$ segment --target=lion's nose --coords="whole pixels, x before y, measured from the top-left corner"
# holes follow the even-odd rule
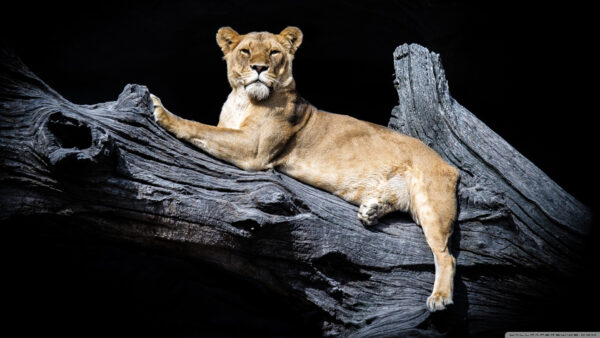
[[[269,67],[265,65],[252,65],[251,68],[257,72],[259,75],[262,71],[266,71]]]

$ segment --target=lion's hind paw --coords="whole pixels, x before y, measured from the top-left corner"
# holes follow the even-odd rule
[[[451,296],[445,296],[438,292],[437,292],[428,297],[426,304],[427,304],[427,306],[428,310],[432,312],[438,311],[445,310],[447,305],[449,305],[453,304],[453,301]]]
[[[380,200],[373,198],[364,203],[359,207],[358,218],[363,224],[368,225],[372,225],[377,224],[378,220],[381,216],[382,212],[382,204]]]

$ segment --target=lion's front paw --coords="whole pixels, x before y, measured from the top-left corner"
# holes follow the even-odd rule
[[[363,224],[368,225],[372,225],[377,224],[379,217],[381,216],[382,206],[381,202],[377,199],[371,199],[359,206],[358,218]]]
[[[446,309],[446,306],[449,305],[453,304],[452,296],[451,295],[440,292],[434,292],[427,300],[427,307],[431,312],[440,311]]]
[[[150,94],[150,97],[152,101],[154,109],[156,109],[158,107],[162,107],[162,104],[160,98],[159,98],[153,94]]]
[[[157,122],[162,125],[164,125],[167,121],[168,116],[164,108],[160,99],[156,96],[152,94],[150,94],[151,99],[153,104],[153,114],[156,122]]]

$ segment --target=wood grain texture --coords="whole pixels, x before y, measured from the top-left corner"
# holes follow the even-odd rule
[[[77,105],[67,101],[26,68],[15,55],[2,51],[0,66],[0,222],[5,226],[16,226],[26,218],[51,219],[63,225],[65,233],[74,227],[101,236],[158,247],[209,262],[235,273],[260,281],[282,294],[308,304],[322,314],[322,334],[362,337],[384,336],[466,334],[476,335],[502,332],[509,328],[529,327],[537,309],[552,304],[552,297],[561,287],[561,282],[582,272],[583,243],[590,230],[592,213],[451,97],[439,56],[418,45],[401,45],[394,54],[399,105],[394,110],[388,127],[423,140],[461,171],[458,218],[452,242],[457,264],[454,305],[442,313],[430,314],[424,306],[434,280],[433,258],[421,229],[406,214],[396,213],[383,218],[377,226],[366,229],[356,218],[358,207],[275,171],[247,172],[207,155],[167,133],[153,121],[148,89],[140,85],[127,85],[116,101],[89,105]]]

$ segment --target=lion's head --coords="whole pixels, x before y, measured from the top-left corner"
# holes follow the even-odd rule
[[[288,27],[278,34],[274,34],[267,32],[255,32],[241,35],[228,26],[218,29],[217,42],[224,54],[224,58],[227,63],[228,79],[233,89],[244,89],[253,100],[261,101],[269,97],[273,91],[293,86],[292,65],[294,54],[302,42],[303,33],[297,27]]]

